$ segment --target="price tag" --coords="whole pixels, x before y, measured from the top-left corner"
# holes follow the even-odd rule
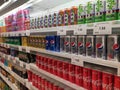
[[[57,31],[57,35],[66,35],[66,30],[65,29],[61,29]]]
[[[86,35],[87,34],[86,29],[86,25],[77,25],[75,30],[74,31],[74,35]]]
[[[23,67],[23,62],[20,62],[20,66]]]
[[[30,47],[26,47],[26,52],[29,53],[30,53]]]
[[[81,60],[80,59],[78,56],[74,56],[72,57],[71,58],[71,63],[76,65],[83,66],[83,61]]]
[[[22,47],[20,45],[19,47],[19,51],[22,51]]]
[[[30,36],[30,30],[26,30],[26,36]]]
[[[107,35],[112,33],[112,28],[110,24],[108,23],[101,23],[97,24],[95,28],[97,29],[94,29],[94,35],[100,35],[103,34],[101,35],[107,34]]]

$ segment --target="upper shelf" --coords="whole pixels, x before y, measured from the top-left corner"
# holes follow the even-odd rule
[[[21,31],[11,32],[4,32],[0,34],[1,37],[5,37],[18,36],[23,36],[38,35],[89,35],[87,34],[94,35],[103,35],[116,34],[120,34],[120,29],[119,31],[120,27],[120,20],[117,20],[113,21],[99,22],[87,24],[73,25],[66,26],[62,26],[47,28],[34,29]],[[106,29],[104,30],[100,30],[100,27],[105,27]]]

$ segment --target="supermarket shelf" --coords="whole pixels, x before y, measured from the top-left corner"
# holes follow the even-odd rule
[[[116,29],[117,31],[120,27],[120,20],[115,20],[113,21],[100,22],[96,22],[91,24],[92,23],[88,24],[73,25],[65,26],[59,26],[55,27],[47,28],[34,29],[22,31],[8,32],[4,32],[0,34],[0,36],[4,37],[17,36],[22,36],[37,35],[70,35],[68,34],[73,35],[79,35],[83,34],[84,36],[85,31],[89,29],[93,29],[95,35],[100,33],[98,32],[96,32],[96,28],[97,30],[96,26],[97,27],[103,26],[108,27],[108,25],[111,30],[113,29],[114,30]],[[108,30],[108,34],[112,33],[111,31],[109,32]],[[69,32],[73,31],[72,32],[72,33]]]
[[[1,63],[0,62],[0,66],[3,68],[9,73],[13,76],[20,82],[24,85],[26,86],[27,79],[24,79],[19,76],[11,70],[9,69],[11,68],[9,68],[3,64]]]
[[[9,85],[9,88],[10,86],[12,90],[19,90],[14,84],[9,81],[7,81],[9,80],[0,73],[0,77]]]
[[[70,82],[61,78],[50,73],[38,68],[36,65],[32,64],[30,64],[30,69],[35,71],[39,74],[40,73],[44,75],[48,76],[53,79],[58,81],[59,82],[63,83],[63,84],[72,88],[76,90],[85,90],[85,89],[81,87]]]
[[[120,75],[120,63],[117,61],[111,61],[98,58],[96,58],[85,56],[72,54],[63,52],[56,52],[43,49],[36,48],[32,47],[19,46],[15,45],[10,45],[12,46],[16,46],[16,47],[20,49],[18,50],[27,49],[24,51],[31,52],[32,51],[40,53],[47,54],[60,57],[71,59],[71,63],[76,65],[83,66],[84,66],[84,62],[90,63],[93,64],[100,65],[113,68],[117,68],[118,69],[118,73],[117,71],[118,75]],[[8,44],[3,44],[1,45],[5,46]]]

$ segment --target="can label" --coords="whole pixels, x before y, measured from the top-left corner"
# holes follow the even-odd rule
[[[119,47],[120,43],[120,40],[119,42],[120,37],[118,36],[111,37],[113,36],[110,37],[110,35],[107,40],[108,41],[106,42],[110,44],[107,44],[107,48],[108,55],[106,56],[108,56],[108,60],[120,61],[120,54],[119,56],[120,52],[120,45]]]
[[[75,81],[77,85],[82,86],[83,86],[83,67],[77,66],[75,66]]]
[[[69,64],[69,81],[73,83],[75,83],[75,65]]]
[[[77,36],[71,36],[71,53],[77,53]]]
[[[114,76],[114,90],[120,90],[120,77],[118,76]]]
[[[64,62],[63,65],[63,77],[65,80],[69,80],[69,63]]]
[[[48,19],[48,23],[49,27],[52,27],[52,15],[49,15]]]
[[[64,48],[65,52],[71,53],[70,52],[70,36],[66,36],[65,39],[64,44]]]
[[[84,36],[78,36],[78,54],[83,55],[87,54],[86,53],[86,46],[85,48],[86,41],[86,37]]]
[[[57,65],[57,69],[58,73],[56,74],[60,77],[63,77],[63,62],[58,61]]]

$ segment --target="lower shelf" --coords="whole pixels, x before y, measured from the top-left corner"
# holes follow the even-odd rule
[[[0,73],[0,77],[7,83],[12,90],[19,90],[14,84],[9,81],[7,81],[9,80]]]

